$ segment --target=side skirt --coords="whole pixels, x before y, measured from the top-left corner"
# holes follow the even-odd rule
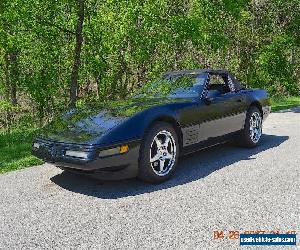
[[[208,139],[192,145],[188,146],[182,148],[180,155],[181,156],[187,155],[195,152],[221,144],[223,144],[232,140],[241,130],[229,134],[213,138]]]

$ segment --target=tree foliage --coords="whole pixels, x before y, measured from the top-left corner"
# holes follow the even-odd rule
[[[299,95],[300,63],[300,2],[296,0],[266,0],[262,1],[252,0],[183,0],[179,1],[169,0],[122,0],[118,1],[106,0],[51,0],[47,1],[37,0],[0,0],[0,107],[2,119],[0,126],[4,126],[29,123],[33,120],[45,124],[57,111],[65,109],[70,104],[77,105],[88,100],[103,100],[123,98],[141,84],[154,79],[166,71],[172,70],[202,68],[224,68],[229,70],[250,87],[265,87],[273,94]]]

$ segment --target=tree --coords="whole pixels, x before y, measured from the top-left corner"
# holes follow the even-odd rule
[[[80,65],[80,59],[81,51],[83,40],[83,34],[82,34],[84,19],[84,4],[85,4],[84,0],[77,0],[78,6],[77,18],[76,33],[76,42],[74,52],[74,58],[71,76],[70,98],[70,105],[71,107],[75,107],[76,102],[77,98],[78,86],[78,73]]]
[[[273,96],[279,93],[299,95],[300,63],[300,2],[296,0],[285,1],[281,0],[252,1],[246,0],[184,0],[180,1],[168,0],[122,0],[118,1],[80,0],[45,1],[39,0],[1,0],[0,5],[0,99],[2,103],[2,109],[11,121],[9,126],[16,124],[35,124],[38,120],[40,125],[47,123],[58,113],[69,107],[74,107],[91,100],[100,101],[124,98],[144,82],[153,80],[166,71],[199,68],[227,68],[250,87],[258,87],[267,88]]]

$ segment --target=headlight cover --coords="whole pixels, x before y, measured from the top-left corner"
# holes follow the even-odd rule
[[[78,158],[87,159],[88,157],[88,153],[90,152],[78,151],[67,150],[65,153],[66,157],[67,156]]]

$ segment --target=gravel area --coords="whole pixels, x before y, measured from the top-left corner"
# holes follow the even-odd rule
[[[246,247],[239,247],[239,239],[228,239],[229,231],[270,230],[279,230],[283,232],[290,230],[296,230],[298,234],[298,246],[300,234],[300,170],[300,108],[270,114],[264,125],[264,134],[261,145],[254,149],[244,149],[225,144],[201,151],[182,158],[176,173],[170,181],[159,185],[146,184],[136,180],[105,182],[65,173],[49,164],[0,175],[0,249],[177,249],[249,249]],[[213,239],[215,230],[224,230],[225,239]],[[282,248],[278,247],[251,247],[250,249],[296,249],[291,247]]]

